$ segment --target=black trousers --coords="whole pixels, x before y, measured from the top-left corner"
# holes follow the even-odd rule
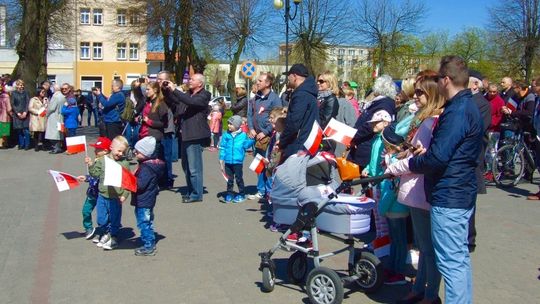
[[[244,190],[243,169],[243,165],[241,164],[225,164],[225,172],[228,178],[227,183],[227,192],[231,193],[233,190],[234,183],[234,179],[236,179],[236,182],[238,187],[238,191],[240,195],[244,195]]]
[[[112,140],[117,136],[122,135],[123,127],[123,126],[122,122],[115,122],[111,123],[105,123],[105,132],[106,132],[105,136],[111,140]]]

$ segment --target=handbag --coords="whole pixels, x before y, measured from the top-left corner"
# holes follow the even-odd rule
[[[336,160],[337,164],[338,172],[342,181],[349,181],[355,179],[360,178],[360,174],[361,170],[359,165],[353,162],[347,160],[347,158],[344,152],[341,157],[337,157]]]
[[[255,144],[255,148],[264,151],[266,151],[270,142],[270,138],[269,136],[265,136],[265,137],[261,139],[256,141]]]

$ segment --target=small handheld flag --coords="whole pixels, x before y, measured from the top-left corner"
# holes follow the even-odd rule
[[[123,167],[110,158],[106,156],[104,158],[105,162],[105,166],[104,185],[109,186],[119,187],[127,190],[133,192],[137,192],[137,181],[135,176],[127,169]]]
[[[80,185],[80,184],[76,177],[72,175],[62,172],[51,170],[48,171],[52,177],[56,185],[59,192],[60,192],[72,189]]]
[[[324,134],[327,138],[343,144],[349,146],[357,131],[356,129],[349,126],[332,118],[324,130]]]
[[[71,154],[73,154],[86,151],[86,138],[83,134],[83,136],[80,136],[66,137],[66,142],[67,152]]]
[[[266,159],[259,154],[256,154],[255,158],[254,159],[248,168],[258,174],[261,174],[263,171],[265,167],[264,160]]]
[[[322,141],[323,133],[317,121],[314,121],[314,123],[311,130],[309,135],[304,145],[311,155],[315,155],[317,152],[319,148]]]

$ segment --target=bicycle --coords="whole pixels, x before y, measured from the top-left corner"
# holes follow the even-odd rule
[[[492,163],[491,168],[494,180],[497,186],[505,188],[516,186],[525,175],[528,181],[532,182],[533,173],[536,167],[534,159],[534,153],[529,147],[526,141],[531,135],[529,132],[525,132],[520,129],[518,120],[509,120],[501,125],[501,129],[514,132],[513,138],[506,138],[501,142],[501,146],[497,151]]]

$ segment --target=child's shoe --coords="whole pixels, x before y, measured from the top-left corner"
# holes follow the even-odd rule
[[[241,194],[238,194],[234,197],[233,202],[236,203],[240,203],[245,201],[246,200],[245,196]]]
[[[155,246],[151,248],[147,248],[143,246],[134,250],[134,254],[137,256],[153,256],[156,254],[157,250]]]
[[[85,239],[88,240],[89,240],[94,237],[96,230],[95,226],[94,228],[92,228],[86,229],[85,235]]]
[[[233,201],[233,195],[231,194],[227,194],[222,198],[222,202],[227,204],[228,203],[234,202]]]
[[[103,244],[102,248],[105,250],[112,250],[116,248],[117,248],[118,244],[117,239],[116,237],[110,237],[108,241],[107,242]]]
[[[111,238],[110,233],[109,235],[108,233],[104,235],[100,238],[98,244],[97,242],[97,247],[101,248],[103,247],[105,243],[109,242]]]
[[[250,200],[260,200],[264,198],[264,195],[262,193],[258,192],[257,193],[252,195],[248,195],[247,198]]]
[[[96,244],[99,243],[100,239],[101,239],[101,235],[97,234],[93,237],[92,242]]]

